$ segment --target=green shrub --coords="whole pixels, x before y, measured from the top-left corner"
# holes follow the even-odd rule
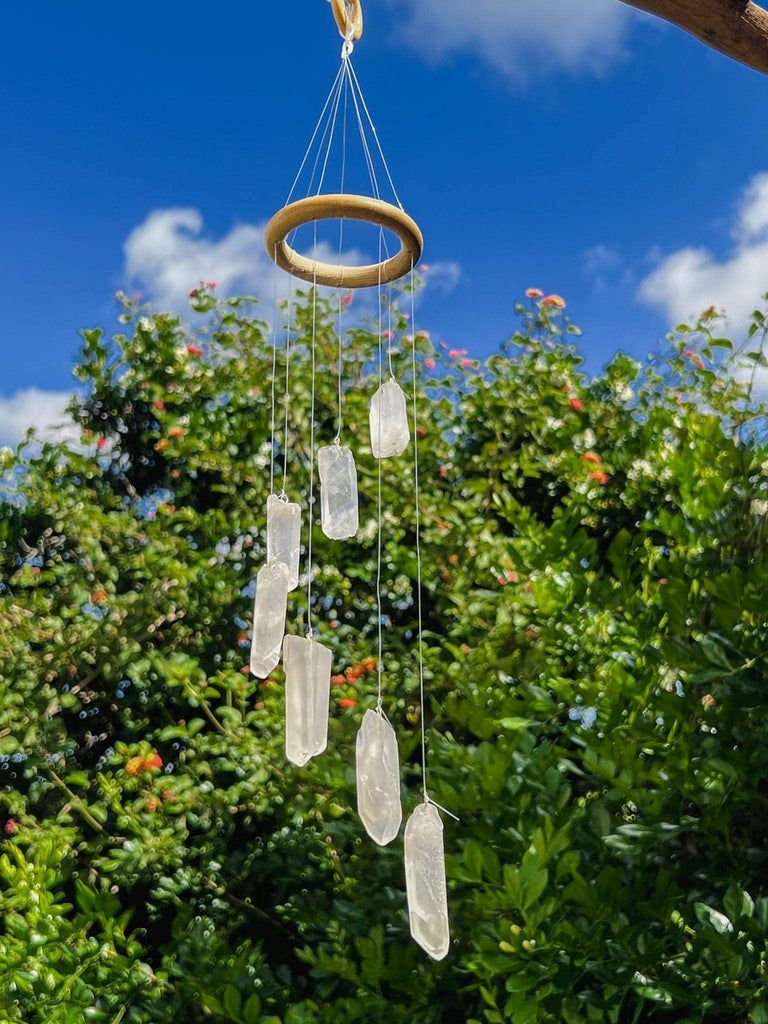
[[[522,329],[482,366],[417,334],[414,340],[428,398],[421,403],[421,443],[427,708],[420,708],[415,653],[413,476],[410,455],[384,463],[385,708],[399,735],[406,813],[420,800],[420,715],[427,715],[431,795],[461,818],[445,821],[453,951],[435,965],[408,938],[400,840],[382,851],[366,838],[355,813],[353,742],[362,711],[376,702],[375,672],[363,671],[376,646],[376,469],[367,446],[367,402],[375,384],[376,335],[346,313],[344,436],[359,456],[362,532],[355,542],[332,543],[315,531],[315,625],[335,654],[329,750],[300,771],[284,762],[281,673],[263,684],[246,673],[252,581],[263,558],[264,507],[269,488],[271,342],[249,299],[219,302],[204,287],[195,296],[197,330],[123,299],[123,334],[87,331],[76,375],[84,389],[73,409],[85,446],[29,445],[3,455],[0,512],[0,899],[0,1019],[38,1024],[232,1021],[244,1024],[502,1022],[767,1024],[768,699],[765,685],[768,601],[766,408],[751,393],[765,362],[760,352],[733,353],[710,310],[693,329],[681,325],[643,366],[619,352],[599,375],[586,376],[559,306],[545,300],[518,307]],[[310,298],[302,297],[292,363],[287,491],[307,507]],[[319,301],[317,439],[327,444],[336,432],[336,317]],[[395,371],[406,387],[410,379],[410,325],[393,310]],[[305,628],[306,593],[292,594],[288,628]],[[748,348],[762,349],[764,317],[756,312]]]

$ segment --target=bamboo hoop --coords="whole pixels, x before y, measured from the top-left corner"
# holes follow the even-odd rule
[[[415,221],[399,208],[381,200],[359,195],[332,194],[307,197],[285,207],[273,216],[266,228],[265,243],[268,253],[281,269],[302,280],[332,287],[353,289],[375,286],[393,281],[409,273],[421,257],[423,249],[423,237]],[[300,226],[319,220],[340,218],[358,220],[380,226],[397,234],[401,242],[400,252],[380,263],[361,266],[344,266],[315,261],[298,253],[288,245],[286,238],[289,233]]]
[[[331,0],[333,13],[341,36],[346,39],[351,26],[352,32],[351,38],[356,41],[360,39],[363,31],[363,19],[362,8],[360,0],[349,0],[348,6],[345,0]]]

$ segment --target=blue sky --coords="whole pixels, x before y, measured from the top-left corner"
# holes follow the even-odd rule
[[[427,263],[439,268],[419,310],[420,326],[475,355],[486,355],[514,329],[513,303],[529,285],[564,295],[572,318],[584,328],[583,347],[594,369],[620,347],[642,357],[669,325],[714,301],[730,308],[736,332],[768,283],[768,81],[656,20],[638,15],[617,0],[486,0],[480,5],[458,0],[364,0],[367,27],[353,58],[403,202],[424,229]],[[114,326],[116,288],[139,291],[163,305],[176,305],[200,276],[218,279],[233,290],[270,290],[260,240],[264,224],[283,201],[339,62],[340,41],[325,0],[289,4],[172,2],[111,5],[84,0],[71,4],[7,2],[0,51],[1,206],[0,443],[11,443],[24,423],[48,421],[65,403],[80,326]]]

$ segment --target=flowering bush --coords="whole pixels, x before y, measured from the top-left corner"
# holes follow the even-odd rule
[[[414,644],[414,514],[410,457],[384,462],[384,706],[399,735],[406,814],[419,799],[421,721],[426,720],[433,797],[460,817],[445,824],[453,947],[444,963],[430,963],[408,937],[400,841],[381,851],[365,837],[355,811],[354,740],[361,715],[376,702],[376,474],[367,443],[367,412],[377,340],[350,310],[345,337],[345,438],[357,452],[361,487],[361,530],[355,542],[334,543],[315,532],[315,625],[334,657],[329,749],[298,771],[283,759],[283,675],[258,682],[243,669],[269,486],[271,345],[250,300],[217,300],[210,282],[193,291],[196,330],[123,297],[121,334],[88,330],[76,373],[84,392],[72,409],[84,437],[81,449],[32,445],[1,456],[0,551],[0,1018],[28,1024],[234,1022],[349,1024],[387,1019],[396,1024],[575,1024],[768,1022],[766,873],[768,489],[765,413],[751,386],[763,376],[763,316],[756,312],[749,350],[735,354],[710,310],[695,327],[682,326],[642,365],[620,352],[592,378],[584,374],[561,298],[530,288],[515,337],[482,365],[434,342],[393,310],[391,344],[397,377],[408,387],[411,345],[428,371],[420,421],[427,708],[420,707]],[[287,491],[307,508],[310,303],[303,297],[292,361]],[[336,304],[319,302],[316,438],[326,444],[335,434]],[[306,591],[291,595],[290,630],[305,628]]]

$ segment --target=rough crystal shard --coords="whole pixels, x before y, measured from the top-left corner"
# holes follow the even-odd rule
[[[321,502],[321,524],[323,532],[328,538],[338,540],[353,537],[358,530],[358,500],[357,475],[353,454],[348,447],[337,445],[318,448],[318,467],[320,480]]]
[[[356,752],[357,803],[359,815],[370,837],[382,847],[397,837],[402,819],[398,746],[394,730],[382,713],[367,709],[357,736]]]
[[[310,759],[325,750],[327,743],[332,655],[330,650],[312,640],[293,635],[285,636],[283,647],[283,658],[285,673],[286,711],[286,755],[289,761],[299,766],[306,764]]]
[[[298,586],[300,549],[301,519],[301,510],[299,504],[286,501],[276,495],[270,495],[267,500],[267,562],[272,563],[282,563],[286,567],[288,578],[288,590],[292,591]]]
[[[410,435],[405,394],[395,381],[386,381],[376,392],[371,400],[370,411],[370,425],[372,452],[375,458],[384,458],[392,456],[398,456],[404,452],[410,440]]]
[[[407,895],[411,934],[414,940],[435,960],[441,960],[446,956],[450,945],[442,822],[437,809],[433,804],[425,802],[418,806],[407,821],[404,838],[404,854]]]
[[[250,665],[251,673],[260,678],[266,678],[279,662],[283,641],[287,608],[288,580],[285,568],[282,563],[268,563],[261,568],[257,576],[254,609]]]

